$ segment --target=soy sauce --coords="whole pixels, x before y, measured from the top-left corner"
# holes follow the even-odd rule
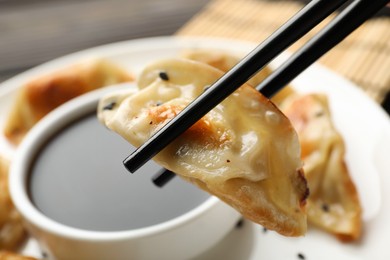
[[[211,196],[177,177],[162,188],[155,186],[151,180],[152,176],[162,168],[152,161],[149,162],[134,174],[128,173],[122,164],[122,160],[135,149],[117,134],[108,130],[98,122],[95,114],[90,114],[72,123],[49,139],[47,143],[43,146],[32,164],[28,184],[30,198],[35,206],[44,214],[55,221],[69,226],[92,231],[121,231],[140,228],[161,223],[181,215],[198,206]]]

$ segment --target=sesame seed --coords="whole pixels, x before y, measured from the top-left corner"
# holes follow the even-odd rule
[[[48,258],[48,254],[46,252],[42,251],[41,254],[43,259],[44,257],[44,259]]]
[[[103,110],[112,110],[116,104],[116,102],[112,102],[103,107]]]
[[[325,212],[329,212],[329,205],[325,203],[323,203],[322,206],[322,210]]]
[[[321,109],[321,111],[319,111],[315,113],[315,117],[320,117],[324,115],[324,113]]]
[[[241,228],[244,224],[244,220],[242,219],[240,219],[236,224],[236,228]]]
[[[162,80],[167,81],[169,80],[168,74],[166,72],[162,71],[159,73],[159,76]]]

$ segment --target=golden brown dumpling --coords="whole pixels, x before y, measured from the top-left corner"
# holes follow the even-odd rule
[[[308,192],[305,179],[301,170],[300,149],[296,133],[287,118],[268,100],[249,85],[244,85],[206,115],[154,158],[161,165],[223,200],[238,210],[243,216],[268,228],[288,236],[299,236],[306,232],[306,218],[304,209],[305,199]],[[223,72],[205,64],[188,60],[171,59],[158,62],[146,67],[139,79],[143,86],[140,91],[114,94],[108,96],[99,103],[99,119],[109,128],[115,131],[135,146],[139,146],[168,121],[172,118],[223,74]]]
[[[31,127],[43,117],[55,108],[73,98],[90,91],[96,89],[109,85],[125,82],[134,80],[132,76],[116,65],[104,59],[89,59],[49,74],[43,75],[29,82],[21,87],[18,94],[5,125],[4,134],[13,144],[18,144]]]
[[[0,260],[38,260],[35,258],[31,257],[22,255],[17,253],[5,251],[1,251],[0,249]]]
[[[0,250],[16,250],[21,244],[25,239],[27,234],[22,224],[22,220],[20,215],[15,209],[11,199],[8,187],[8,178],[9,162],[4,158],[0,156]]]
[[[305,174],[307,178],[310,190],[307,206],[308,221],[335,235],[342,241],[349,241],[358,239],[361,233],[361,208],[356,188],[349,175],[348,170],[344,161],[345,151],[344,143],[342,138],[333,125],[328,105],[326,96],[321,94],[314,94],[300,95],[296,94],[291,96],[282,103],[281,109],[291,121],[298,133],[300,140]]]

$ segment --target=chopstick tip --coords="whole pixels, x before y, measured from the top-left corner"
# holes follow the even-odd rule
[[[176,175],[172,172],[166,169],[163,169],[160,171],[152,177],[152,181],[157,187],[161,188],[166,185],[169,181],[173,179]]]
[[[137,163],[137,162],[133,156],[133,154],[131,154],[123,160],[123,164],[127,171],[131,173],[134,173],[141,167],[139,166],[143,164]]]

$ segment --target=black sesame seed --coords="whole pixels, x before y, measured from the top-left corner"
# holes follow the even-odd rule
[[[324,203],[322,205],[322,210],[325,212],[329,212],[329,205]]]
[[[324,115],[324,112],[323,111],[319,111],[315,113],[315,117],[320,117]]]
[[[242,228],[244,224],[244,220],[242,219],[240,219],[236,224],[236,228]]]
[[[43,251],[41,252],[42,258],[47,258],[48,256],[49,255],[45,252]]]
[[[150,121],[149,123],[150,125],[153,124],[153,121]]]
[[[116,102],[112,102],[103,107],[103,110],[112,110],[116,104]]]
[[[228,158],[226,161],[227,163],[231,162]]]
[[[159,73],[159,76],[162,80],[167,81],[169,80],[168,74],[166,72],[162,71]]]
[[[298,253],[298,255],[297,255],[299,259],[303,260],[306,259],[304,255],[302,253]]]
[[[163,102],[159,101],[157,101],[156,104],[156,106],[159,106],[163,104]]]
[[[269,230],[267,228],[263,227],[263,233],[265,233]]]

